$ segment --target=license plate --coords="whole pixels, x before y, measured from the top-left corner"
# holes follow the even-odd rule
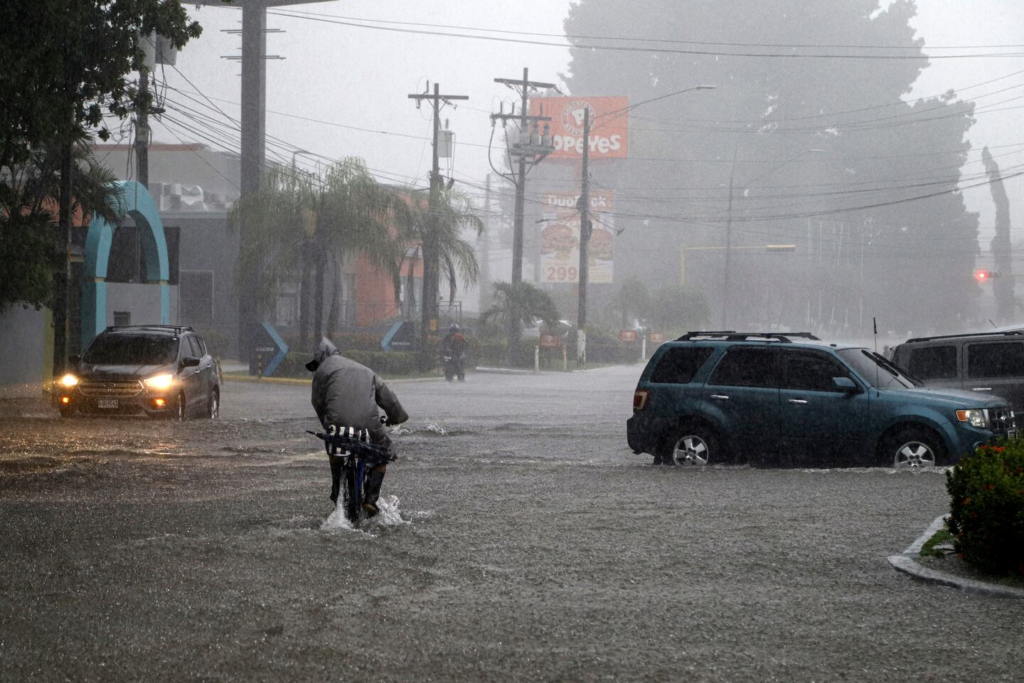
[[[119,405],[118,399],[98,399],[97,404],[98,409],[117,409]]]

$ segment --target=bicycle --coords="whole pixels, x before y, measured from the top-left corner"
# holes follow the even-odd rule
[[[369,442],[369,431],[331,425],[326,432],[306,431],[324,441],[325,449],[328,455],[343,458],[342,471],[344,475],[343,506],[345,516],[352,524],[357,529],[368,516],[367,511],[364,507],[365,498],[366,474],[375,467],[386,464],[391,458],[387,448]]]

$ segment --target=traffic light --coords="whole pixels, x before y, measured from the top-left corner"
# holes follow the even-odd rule
[[[998,273],[990,271],[983,269],[975,271],[974,278],[980,282],[985,282],[992,279],[1000,277]]]

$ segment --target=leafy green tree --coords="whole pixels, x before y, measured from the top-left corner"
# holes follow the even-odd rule
[[[103,120],[104,108],[122,118],[130,112],[135,94],[127,77],[141,65],[140,36],[158,32],[179,48],[202,32],[198,23],[189,21],[186,11],[178,0],[7,0],[0,4],[0,53],[3,57],[0,81],[0,171],[25,162],[35,147],[58,140],[73,141],[86,128],[100,128],[100,137],[107,138]]]
[[[231,211],[231,225],[246,225],[246,237],[241,245],[236,275],[237,285],[254,293],[259,312],[270,311],[282,283],[300,280],[300,305],[305,319],[311,302],[313,309],[312,334],[315,341],[325,332],[324,307],[327,274],[332,263],[339,263],[346,254],[361,252],[375,265],[391,275],[397,291],[399,274],[405,243],[395,226],[407,223],[408,205],[397,190],[378,183],[361,159],[350,157],[330,166],[320,176],[280,169],[268,175],[260,191],[239,200]],[[305,324],[300,322],[300,345],[306,345],[308,341]]]
[[[50,144],[61,145],[60,185],[57,197],[59,229],[28,235],[29,226],[22,224],[3,239],[25,241],[34,246],[16,253],[36,260],[24,262],[26,276],[38,285],[43,274],[53,271],[54,349],[54,371],[63,369],[66,347],[67,282],[70,268],[64,255],[71,238],[71,216],[75,193],[73,146],[87,130],[97,128],[102,139],[110,137],[103,123],[103,108],[123,119],[132,107],[149,107],[149,97],[133,92],[127,76],[141,64],[140,36],[158,32],[179,48],[202,32],[197,22],[190,22],[179,0],[7,0],[0,4],[0,167],[0,187],[7,185],[18,167],[27,163],[33,149]],[[62,267],[54,269],[53,257],[43,255],[43,243],[50,242]]]
[[[11,168],[7,183],[0,185],[0,278],[0,311],[16,302],[39,309],[42,305],[50,305],[54,273],[59,271],[65,258],[63,252],[54,247],[61,243],[56,201],[61,181],[60,171],[62,155],[60,145],[51,143],[33,149],[25,162]],[[77,191],[72,202],[72,212],[87,217],[98,215],[114,222],[121,214],[119,204],[120,190],[115,184],[116,176],[96,161],[85,141],[81,140],[73,148]]]
[[[878,0],[693,0],[581,0],[571,6],[565,25],[573,57],[566,82],[574,96],[625,95],[637,106],[630,113],[629,159],[618,163],[614,173],[594,168],[595,179],[609,184],[628,177],[628,187],[616,187],[616,226],[626,230],[615,242],[616,274],[639,274],[651,288],[678,279],[681,247],[721,247],[730,226],[732,251],[729,319],[741,324],[771,319],[795,327],[807,323],[866,333],[873,315],[908,329],[957,324],[958,312],[969,311],[978,290],[971,278],[977,247],[977,216],[968,212],[957,189],[970,146],[966,139],[975,107],[952,92],[911,102],[904,99],[928,61],[923,41],[910,25],[917,6],[909,0],[896,0],[881,10]],[[725,260],[721,251],[707,250],[688,254],[686,280],[703,283],[713,306],[723,305],[721,289]],[[638,35],[661,41],[699,41],[701,45],[668,42],[631,45],[631,52],[589,48],[612,25],[616,35]],[[755,248],[767,244],[797,244],[793,255],[768,254]],[[715,91],[678,93],[699,84],[715,84]],[[813,53],[872,58],[794,57]],[[816,51],[812,45],[846,46]],[[884,52],[859,46],[892,46]]]
[[[987,147],[984,147],[982,158],[989,181],[991,193],[996,209],[995,235],[991,243],[991,250],[998,278],[993,280],[992,286],[996,301],[998,318],[1005,323],[1012,322],[1015,312],[1014,282],[1012,268],[1012,254],[1009,198],[1005,189],[999,165],[992,157]]]
[[[516,357],[522,333],[522,329],[524,321],[540,321],[551,327],[557,325],[559,317],[558,311],[550,296],[544,291],[527,282],[516,283],[500,282],[494,284],[494,303],[481,317],[481,323],[486,324],[493,322],[503,325],[508,332],[508,363],[513,366],[518,359]]]

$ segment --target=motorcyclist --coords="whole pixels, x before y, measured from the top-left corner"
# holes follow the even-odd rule
[[[446,365],[446,376],[450,382],[452,375],[457,375],[459,381],[465,381],[465,370],[464,365],[465,355],[468,343],[462,334],[458,324],[452,324],[442,343],[442,351],[443,359]]]
[[[392,458],[395,450],[380,419],[379,409],[383,410],[388,425],[400,424],[408,420],[408,415],[395,395],[378,375],[368,368],[343,356],[332,342],[323,337],[312,359],[305,367],[313,373],[311,402],[325,431],[332,425],[368,431],[371,443],[384,446]],[[377,503],[387,466],[382,464],[374,468],[367,479],[364,508],[371,517],[378,513]],[[343,461],[341,456],[330,456],[332,479],[330,499],[337,504]]]

